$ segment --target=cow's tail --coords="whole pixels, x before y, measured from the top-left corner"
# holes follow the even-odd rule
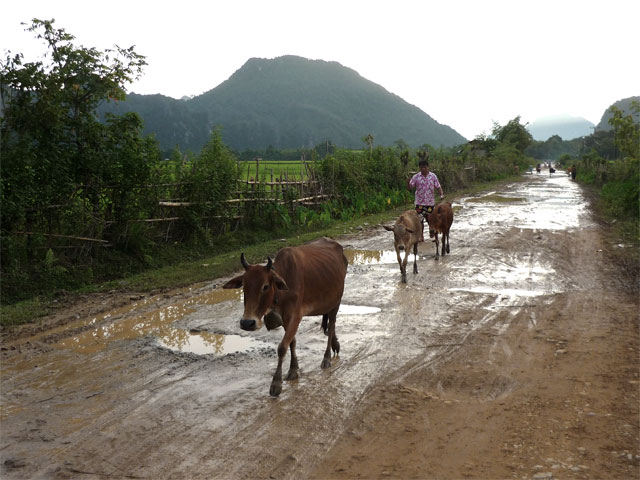
[[[328,325],[329,315],[327,314],[323,314],[322,322],[321,326],[323,330],[325,335],[328,335]]]

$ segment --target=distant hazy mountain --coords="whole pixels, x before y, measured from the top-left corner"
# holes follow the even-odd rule
[[[541,141],[545,141],[552,136],[556,135],[560,136],[563,140],[569,140],[580,137],[589,135],[593,133],[595,125],[591,122],[581,117],[574,117],[567,115],[557,115],[540,118],[529,124],[527,128],[535,140]]]
[[[609,125],[608,120],[614,116],[610,113],[609,109],[613,106],[621,110],[627,114],[631,114],[634,116],[634,120],[638,123],[640,123],[640,113],[633,113],[631,110],[631,105],[633,101],[640,102],[640,96],[635,96],[619,100],[614,103],[604,112],[602,117],[596,128],[598,130],[611,130],[612,127]]]
[[[127,101],[103,106],[99,112],[109,111],[117,113],[136,110],[144,120],[146,134],[155,133],[162,149],[169,149],[179,145],[182,150],[198,151],[209,138],[211,129],[221,125],[223,141],[233,149],[289,148],[311,147],[328,140],[341,147],[363,147],[362,138],[368,134],[374,135],[374,145],[393,145],[395,141],[401,139],[414,148],[426,143],[435,146],[454,146],[466,142],[465,138],[449,126],[440,124],[423,111],[361,76],[356,72],[337,63],[291,56],[285,56],[272,59],[251,59],[228,79],[217,87],[199,96],[177,100],[159,95],[127,95]]]

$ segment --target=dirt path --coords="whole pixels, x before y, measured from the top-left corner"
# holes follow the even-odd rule
[[[0,407],[0,473],[3,478],[538,478],[640,478],[638,300],[605,255],[610,247],[589,215],[579,188],[564,176],[533,175],[524,182],[478,198],[459,198],[451,238],[451,255],[434,262],[432,242],[421,243],[418,275],[408,274],[408,284],[401,284],[390,233],[377,226],[350,238],[340,238],[351,260],[337,330],[342,349],[330,370],[319,370],[325,343],[317,318],[304,319],[297,339],[301,379],[285,383],[282,395],[276,400],[267,395],[282,331],[243,333],[237,326],[242,304],[239,292],[218,289],[223,280],[155,297],[140,295],[94,297],[47,320],[44,328],[30,328],[3,338]]]

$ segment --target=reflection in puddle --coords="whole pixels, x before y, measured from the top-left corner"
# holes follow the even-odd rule
[[[493,228],[499,227],[506,229],[514,227],[519,228],[546,230],[564,230],[591,225],[579,187],[565,176],[557,176],[549,178],[535,178],[526,183],[517,185],[509,191],[498,194],[491,192],[484,196],[463,198],[462,202],[467,208],[459,214],[466,221],[453,223],[456,230],[472,230],[489,226]]]
[[[380,308],[376,307],[363,306],[347,305],[342,304],[338,312],[338,315],[365,315],[378,313],[382,310]]]
[[[247,336],[217,334],[206,332],[190,333],[185,330],[174,328],[169,336],[164,336],[158,340],[160,346],[176,351],[201,355],[211,354],[221,356],[239,352],[245,352],[263,346],[269,346],[266,343]]]
[[[498,290],[490,288],[491,287],[485,285],[485,286],[472,287],[468,288],[452,288],[448,290],[450,291],[467,292],[511,297],[515,297],[519,296],[524,297],[532,297],[544,295],[546,293],[540,290],[506,289],[502,288]]]
[[[397,263],[397,259],[395,251],[391,250],[379,251],[381,250],[367,250],[345,249],[344,253],[350,265],[369,265],[380,264]],[[393,243],[393,237],[391,237],[391,243]]]
[[[206,294],[191,298],[181,303],[174,304],[133,317],[103,325],[73,337],[67,338],[54,346],[59,349],[66,349],[70,348],[82,353],[95,353],[103,350],[110,342],[137,338],[148,334],[152,334],[165,338],[179,335],[176,329],[170,326],[174,321],[182,318],[196,310],[198,306],[207,305],[214,305],[226,301],[236,301],[240,299],[242,291],[238,289],[216,289]],[[86,323],[86,325],[91,325],[96,322],[96,318]],[[110,318],[110,314],[105,314],[102,319]]]
[[[501,203],[520,202],[524,202],[525,200],[524,198],[512,197],[508,197],[492,193],[479,197],[471,198],[467,199],[467,202],[486,202]]]

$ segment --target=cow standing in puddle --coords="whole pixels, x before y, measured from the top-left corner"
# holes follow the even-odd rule
[[[278,365],[271,384],[270,396],[278,396],[282,390],[282,364],[288,348],[291,354],[290,368],[286,380],[297,380],[299,367],[295,350],[296,342],[295,336],[302,316],[323,315],[322,327],[328,336],[327,344],[321,368],[331,367],[331,352],[338,354],[340,347],[335,331],[336,318],[342,298],[348,262],[339,243],[327,238],[321,238],[297,247],[285,247],[277,252],[274,262],[269,258],[266,266],[260,265],[249,265],[242,253],[240,260],[246,272],[224,283],[223,288],[243,288],[244,298],[244,312],[239,324],[242,329],[250,331],[260,329],[264,320],[269,329],[282,325],[285,331],[284,336],[278,347]]]
[[[400,215],[393,226],[384,226],[385,230],[394,232],[394,246],[398,263],[400,267],[402,283],[407,283],[406,271],[407,261],[412,249],[414,254],[413,274],[418,274],[417,261],[417,256],[418,244],[422,235],[423,226],[417,213],[413,210],[407,210]],[[401,252],[404,252],[404,258],[402,258]]]

